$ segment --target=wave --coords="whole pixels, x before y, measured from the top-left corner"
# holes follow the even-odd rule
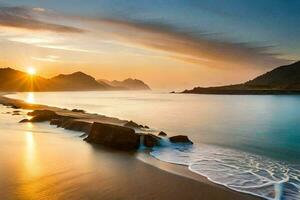
[[[156,158],[163,161],[187,166],[189,170],[195,173],[206,177],[211,181],[229,188],[233,190],[259,196],[269,200],[300,200],[300,166],[296,165],[292,165],[265,157],[227,148],[210,145],[190,145],[170,144],[167,140],[163,140],[162,147],[155,148],[150,154]]]

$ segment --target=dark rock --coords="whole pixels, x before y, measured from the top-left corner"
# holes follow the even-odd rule
[[[57,118],[61,117],[54,112],[55,111],[47,110],[36,110],[32,112],[27,113],[29,114],[27,115],[33,116],[30,120],[30,122],[40,122],[49,121],[56,118]]]
[[[145,134],[141,136],[144,138],[143,142],[146,147],[150,147],[151,148],[155,146],[159,146],[160,144],[160,140],[161,138],[152,134]]]
[[[50,125],[54,125],[58,126],[62,123],[61,119],[53,119],[50,121]]]
[[[61,127],[65,129],[70,130],[82,132],[88,133],[90,130],[92,124],[88,122],[76,120],[76,119],[69,117],[62,117],[58,119],[53,119],[50,121],[50,125],[56,125],[57,127]]]
[[[62,124],[62,128],[69,130],[77,131],[82,132],[89,133],[91,128],[92,124],[88,122],[75,120],[71,119],[72,120],[69,120]]]
[[[160,131],[158,135],[161,136],[166,137],[167,135],[165,132],[161,131],[161,133]]]
[[[70,120],[75,118],[70,117],[60,116],[59,118],[53,119],[50,121],[50,125],[56,125],[58,127],[64,127],[64,124],[68,123],[69,119]]]
[[[48,110],[35,110],[33,111],[28,113],[29,116],[33,116],[44,115],[53,116],[57,116],[57,115],[54,111]]]
[[[10,107],[14,109],[19,109],[22,108],[16,105],[12,104],[11,104],[11,106]]]
[[[173,136],[169,138],[172,143],[188,143],[193,144],[193,143],[187,136],[183,135],[176,135],[178,136]]]
[[[23,120],[19,121],[19,123],[26,123],[31,121],[28,119],[21,119]]]
[[[117,149],[126,150],[135,150],[139,148],[140,142],[140,135],[136,134],[134,130],[130,128],[126,127],[108,124],[94,122],[92,126],[89,134],[85,141],[92,143],[99,144]]]
[[[149,126],[144,126],[145,129],[149,129]]]
[[[128,122],[124,124],[124,126],[134,128],[139,128],[144,127],[132,121],[128,121]]]
[[[72,112],[85,113],[85,111],[80,109],[73,109]]]

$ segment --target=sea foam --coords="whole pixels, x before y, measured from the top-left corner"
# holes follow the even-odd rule
[[[151,155],[160,160],[171,163],[185,165],[193,172],[206,177],[211,181],[237,191],[256,195],[267,199],[274,200],[288,199],[289,200],[300,200],[300,166],[294,165],[289,165],[285,163],[261,156],[226,148],[210,145],[172,145],[165,141],[163,147],[154,149],[151,153]]]

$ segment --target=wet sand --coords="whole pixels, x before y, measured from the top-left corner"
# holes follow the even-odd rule
[[[225,199],[235,200],[262,199],[254,196],[236,192],[211,182],[204,177],[195,174],[191,172],[185,167],[162,162],[155,159],[146,154],[136,153],[126,153],[88,144],[80,139],[76,140],[76,150],[74,144],[62,146],[63,142],[54,142],[58,140],[56,135],[46,136],[36,136],[36,142],[41,154],[45,152],[45,156],[41,156],[38,164],[40,168],[46,168],[49,163],[55,164],[64,163],[67,169],[72,169],[65,171],[62,168],[60,173],[52,173],[52,168],[49,168],[45,173],[41,173],[17,183],[12,183],[10,179],[6,182],[0,182],[0,193],[1,199],[105,199],[176,199],[190,199],[227,200]],[[89,122],[98,121],[123,125],[126,121],[95,114],[76,113],[69,110],[41,105],[31,105],[22,101],[14,100],[4,97],[0,93],[0,103],[11,103],[24,109],[47,109],[52,110],[61,115],[68,116],[73,116]],[[0,159],[0,163],[8,160],[14,163],[18,153],[14,156]],[[13,178],[13,170],[4,168],[1,172]],[[55,148],[52,146],[47,147],[46,141],[53,141]],[[24,164],[24,160],[20,159],[16,164],[20,165]],[[23,152],[16,149],[14,152]],[[51,152],[51,156],[47,157],[48,153]],[[26,172],[18,170],[21,174]],[[59,153],[64,150],[64,154]],[[20,187],[24,189],[19,190]]]

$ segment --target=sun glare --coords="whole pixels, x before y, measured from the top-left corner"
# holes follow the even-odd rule
[[[30,75],[35,75],[36,73],[36,69],[34,67],[30,67],[27,69],[27,73]]]

